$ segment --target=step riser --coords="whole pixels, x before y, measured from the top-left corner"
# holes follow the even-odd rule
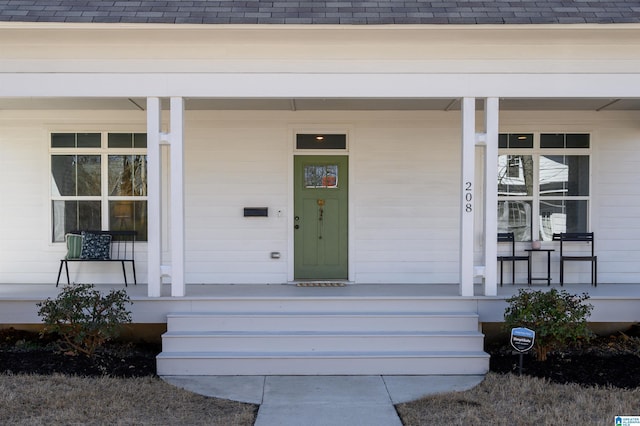
[[[440,299],[434,298],[385,298],[381,297],[360,299],[351,297],[335,298],[305,296],[298,298],[258,298],[254,299],[246,298],[227,298],[216,300],[188,300],[188,312],[226,312],[230,313],[239,312],[271,312],[275,309],[284,312],[302,312],[311,313],[318,312],[322,313],[329,312],[339,313],[346,312],[477,312],[477,300],[471,300],[444,298]]]
[[[164,376],[175,375],[382,375],[481,375],[486,374],[489,368],[489,357],[464,357],[454,358],[445,356],[441,357],[420,358],[412,357],[366,358],[289,358],[215,359],[183,358],[176,359],[164,358],[158,358],[157,365],[158,375]]]
[[[320,316],[262,316],[249,314],[245,316],[230,316],[218,315],[214,316],[170,317],[168,321],[167,330],[172,332],[177,331],[233,331],[254,332],[278,330],[283,331],[354,331],[393,331],[406,330],[437,331],[478,331],[478,318],[473,316],[452,316],[394,317],[357,315],[341,316],[324,315]]]
[[[334,351],[384,351],[390,348],[400,348],[407,351],[483,351],[483,335],[477,336],[252,336],[180,337],[163,337],[162,350],[166,352],[227,351],[242,351],[263,352],[276,351],[299,352]]]

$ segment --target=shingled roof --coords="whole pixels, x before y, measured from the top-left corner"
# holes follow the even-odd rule
[[[300,0],[238,1],[136,0],[132,1],[94,0],[0,0],[0,21],[33,22],[153,23],[230,24],[341,24],[348,25],[401,24],[523,24],[640,23],[640,1],[623,0],[603,1],[575,0],[556,0],[546,1],[524,0],[483,1],[479,0],[450,0],[432,1],[418,0],[396,1],[334,1]]]

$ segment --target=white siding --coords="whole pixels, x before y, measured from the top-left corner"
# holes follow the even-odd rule
[[[402,115],[392,114],[390,119],[363,123],[357,130],[355,189],[356,211],[355,229],[356,237],[356,282],[458,283],[459,212],[458,204],[460,140],[458,128],[459,112],[431,114],[421,121],[402,119]]]
[[[49,144],[49,131],[87,131],[92,130],[139,131],[144,128],[144,116],[136,112],[127,113],[62,111],[26,111],[14,112],[0,111],[0,283],[55,283],[59,262],[67,250],[63,243],[51,243],[50,215]],[[69,268],[71,281],[98,283],[123,282],[122,271],[119,264],[92,264],[71,264]],[[146,244],[137,244],[136,249],[138,280],[146,283]]]

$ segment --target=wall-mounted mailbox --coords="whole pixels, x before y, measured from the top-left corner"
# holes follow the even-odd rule
[[[244,210],[244,217],[267,217],[268,215],[268,207],[245,207]]]

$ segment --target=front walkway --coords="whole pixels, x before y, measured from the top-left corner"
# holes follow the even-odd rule
[[[484,376],[164,376],[164,380],[171,384],[202,395],[256,404],[261,404],[255,426],[296,426],[300,425],[335,426],[347,425],[352,426],[402,426],[402,424],[393,405],[418,399],[432,394],[471,389],[483,380]]]

